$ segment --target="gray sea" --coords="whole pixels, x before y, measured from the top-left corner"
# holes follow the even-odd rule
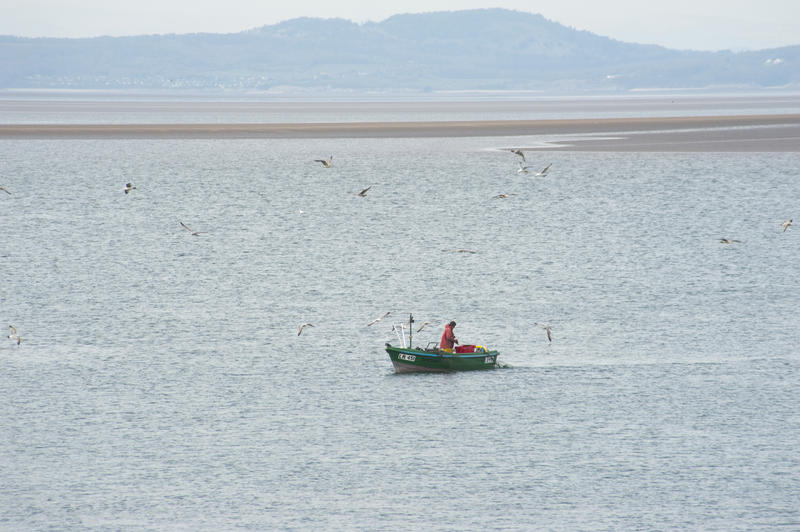
[[[480,138],[268,140],[0,140],[0,207],[0,324],[16,326],[22,344],[0,336],[0,530],[800,530],[800,283],[800,153],[608,153],[527,151],[530,165],[553,164],[546,178],[517,173],[517,157],[501,148],[534,145],[541,139],[519,137]],[[396,375],[383,348],[408,315],[433,324],[414,336],[416,346],[439,340],[444,322],[454,319],[459,340],[500,350],[500,368],[486,372]],[[88,121],[121,121],[104,110]],[[331,169],[313,162],[334,155]],[[552,343],[537,322],[551,325]],[[392,314],[372,326],[366,324],[389,310]]]

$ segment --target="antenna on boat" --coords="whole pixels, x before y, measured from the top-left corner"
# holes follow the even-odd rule
[[[413,347],[412,339],[413,329],[413,325],[414,321],[413,316],[412,314],[409,314],[409,348]]]
[[[393,330],[396,334],[401,346],[406,348],[405,341],[405,333],[404,335],[405,325],[403,324],[393,324]]]

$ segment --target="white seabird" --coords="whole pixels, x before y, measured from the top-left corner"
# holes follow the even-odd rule
[[[333,155],[331,155],[327,160],[317,159],[313,161],[318,162],[319,162],[326,168],[328,168],[332,166]]]
[[[371,189],[372,185],[369,186],[358,193],[359,196],[364,197],[366,196],[367,192]]]
[[[190,232],[193,236],[199,236],[200,234],[204,234],[204,232],[201,232],[195,231],[190,228],[181,221],[179,221],[180,225],[185,229]]]
[[[370,326],[380,321],[390,315],[391,311],[388,311],[381,316],[371,321],[366,325],[369,326]]]
[[[128,183],[126,183],[125,187],[123,190],[126,195],[132,190],[137,188],[130,182]]]
[[[792,225],[792,219],[790,219],[782,223],[782,226],[784,233],[788,227]]]
[[[19,346],[21,342],[21,338],[18,334],[17,331],[13,325],[9,325],[10,335],[9,333],[8,338],[15,342]]]
[[[419,332],[424,329],[427,325],[431,325],[433,323],[429,321],[425,321],[424,323],[420,325],[420,326],[417,330],[417,332]]]
[[[314,325],[310,323],[304,323],[300,325],[297,335],[299,335],[298,336],[302,334],[303,330],[307,327],[314,327]]]
[[[537,176],[541,177],[546,176],[547,173],[552,165],[552,163],[550,163],[539,172],[534,175]]]
[[[0,190],[4,191],[5,192],[10,195],[11,195],[11,193],[5,186],[1,185],[0,186]]]
[[[535,325],[537,325],[543,329],[545,330],[548,341],[552,342],[552,334],[550,326],[547,324],[535,323]]]

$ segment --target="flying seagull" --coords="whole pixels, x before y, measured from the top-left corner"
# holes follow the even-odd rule
[[[10,334],[8,336],[12,341],[16,342],[17,345],[20,345],[21,341],[21,337],[18,335],[17,331],[13,325],[9,325]]]
[[[11,193],[5,186],[1,185],[0,186],[0,190],[4,191],[5,192],[10,195],[11,195]]]
[[[304,323],[300,325],[297,335],[300,336],[305,328],[308,327],[314,327],[314,325],[310,323]]]
[[[366,196],[367,192],[371,189],[372,185],[369,186],[358,193],[359,196],[364,197]]]
[[[519,149],[509,149],[510,152],[520,156],[521,157],[524,162],[525,160],[525,156],[523,151]]]
[[[136,189],[136,185],[135,187],[132,183],[128,183],[125,185],[124,192],[127,195],[131,190]]]
[[[186,225],[181,221],[179,221],[179,222],[181,226],[192,234],[192,236],[200,236],[198,235],[205,233],[203,232],[198,232],[193,230]]]
[[[782,226],[784,233],[788,227],[792,225],[792,219],[790,219],[782,223]]]
[[[553,163],[549,164],[545,167],[539,172],[534,175],[542,177],[546,175],[549,169],[552,165],[552,164]]]
[[[543,329],[545,330],[548,341],[552,342],[552,334],[550,326],[546,324],[535,323],[535,325],[537,325]]]
[[[530,167],[525,165],[521,162],[519,163],[519,167],[517,171],[518,174],[523,173],[528,173]]]
[[[417,330],[417,332],[419,332],[424,329],[427,325],[431,325],[432,323],[428,321],[425,321],[424,323],[420,325],[420,326]]]
[[[388,311],[381,316],[373,320],[366,325],[369,326],[370,326],[380,321],[390,315],[391,311]]]
[[[318,162],[319,162],[326,168],[328,168],[332,166],[333,155],[331,155],[327,160],[317,159],[313,161]]]

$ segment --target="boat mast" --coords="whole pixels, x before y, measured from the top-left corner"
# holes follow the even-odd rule
[[[413,322],[414,324],[413,315],[409,313],[409,348],[413,347],[412,339],[413,329]]]

